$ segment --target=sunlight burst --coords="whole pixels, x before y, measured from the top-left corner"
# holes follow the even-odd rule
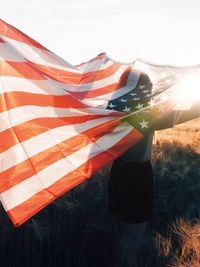
[[[191,74],[185,77],[177,84],[179,92],[177,94],[176,98],[177,102],[181,105],[185,107],[190,107],[195,101],[199,101],[200,99],[200,74],[196,72],[197,73]]]

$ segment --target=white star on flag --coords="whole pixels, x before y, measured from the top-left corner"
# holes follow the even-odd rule
[[[143,107],[143,104],[138,103],[137,107],[136,105],[135,108],[140,109],[144,108]]]
[[[127,102],[127,100],[122,98],[119,100],[122,102]]]
[[[135,98],[132,100],[139,100],[141,98]]]
[[[145,85],[139,85],[139,89],[144,89],[145,87]]]
[[[143,120],[143,121],[139,123],[141,125],[141,129],[146,128],[148,128],[148,122],[147,122]]]
[[[138,95],[135,93],[130,93],[131,97],[132,96]]]
[[[124,112],[128,112],[132,109],[130,107],[129,109],[126,105],[125,108],[123,110]]]
[[[116,107],[116,105],[114,105],[111,103],[107,106],[111,108]]]

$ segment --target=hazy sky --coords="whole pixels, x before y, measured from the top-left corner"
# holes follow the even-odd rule
[[[106,52],[112,58],[119,61],[130,62],[139,56],[155,63],[168,64],[188,65],[200,63],[200,0],[194,0],[101,0],[6,0],[0,0],[0,15],[2,19],[18,28],[73,64],[78,64],[95,56],[101,52]]]

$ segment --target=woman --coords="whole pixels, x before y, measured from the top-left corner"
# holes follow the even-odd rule
[[[143,235],[148,221],[152,217],[153,203],[153,172],[151,162],[151,155],[154,130],[159,130],[172,127],[177,124],[196,118],[200,116],[200,102],[193,104],[190,110],[182,111],[170,111],[164,118],[157,120],[151,129],[140,142],[135,145],[113,162],[111,170],[108,191],[108,212],[115,215],[119,215],[122,219],[122,231],[120,241],[122,247],[118,253],[123,258],[124,253],[122,248],[133,247],[136,243]],[[151,92],[152,88],[152,84],[149,78],[145,73],[141,73],[138,80],[137,85],[132,91],[120,98],[110,101],[108,107],[116,107],[113,109],[120,111],[133,111],[140,107],[140,108],[144,107],[147,103],[144,93],[148,96]],[[138,96],[134,99],[144,98],[144,102],[135,105],[136,101],[128,101],[131,94]],[[134,71],[129,74],[134,76]],[[119,100],[123,98],[123,103]],[[131,124],[131,120],[128,120]]]

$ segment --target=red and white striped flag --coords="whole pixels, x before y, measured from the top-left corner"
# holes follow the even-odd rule
[[[168,110],[174,106],[174,101],[168,101],[176,90],[173,89],[174,79],[170,68],[160,67],[139,62],[147,72],[151,70],[150,78],[160,77],[154,84],[154,90],[161,92],[156,101],[157,112],[151,112],[151,108],[143,110],[143,104],[136,102],[135,108],[141,109],[133,118],[136,122],[134,126],[123,119],[126,114],[122,112],[106,109],[107,105],[112,107],[112,100],[118,99],[136,88],[145,89],[143,85],[137,86],[141,71],[137,70],[135,64],[122,64],[112,60],[104,54],[78,66],[73,66],[15,28],[0,19],[0,147],[1,151],[0,174],[0,200],[15,226],[19,226],[59,196],[90,177],[99,169],[119,156],[130,147],[140,141],[148,127],[148,123],[146,119],[150,120],[154,116],[164,116],[162,110],[169,103]],[[185,71],[177,69],[177,77]],[[132,97],[137,101],[136,93],[131,93]],[[171,77],[171,82],[167,81],[166,76]],[[129,110],[130,106],[125,106],[124,110]],[[122,97],[121,101],[128,101]],[[163,100],[166,104],[162,105]]]
[[[108,102],[114,92],[118,95],[130,90],[131,81],[127,83],[130,66],[124,66],[100,56],[89,62],[76,67],[71,65],[20,31],[1,20],[0,25],[0,145],[1,152],[0,198],[3,205],[15,226],[20,225],[59,196],[88,178],[99,169],[117,157],[129,147],[142,138],[142,134],[127,122],[121,123],[120,119],[125,113],[105,109]]]

